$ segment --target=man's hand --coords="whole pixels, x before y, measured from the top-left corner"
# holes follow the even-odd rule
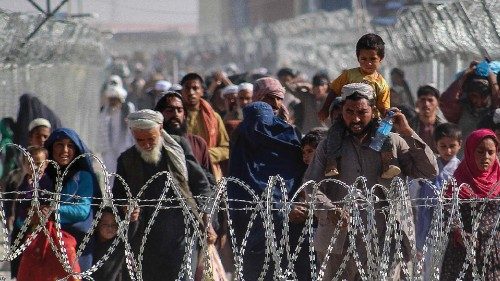
[[[397,108],[392,108],[389,110],[394,113],[393,117],[393,121],[394,127],[399,134],[403,136],[408,136],[406,137],[412,136],[413,132],[413,131],[408,122],[404,114]]]
[[[131,213],[130,216],[129,221],[132,222],[138,221],[140,213],[140,209],[139,207],[135,207]],[[128,207],[123,207],[123,212],[126,214],[128,214]]]
[[[300,223],[304,223],[307,218],[307,212],[308,210],[306,206],[297,204],[294,204],[293,208],[289,214],[289,218],[292,223],[296,223],[296,224]]]

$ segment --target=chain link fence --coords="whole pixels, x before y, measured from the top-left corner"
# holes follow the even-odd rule
[[[2,102],[0,106],[0,116],[5,117],[11,116],[16,118],[19,105],[19,97],[26,92],[33,93],[59,116],[64,126],[74,128],[88,143],[92,148],[96,143],[96,126],[99,107],[99,93],[104,73],[105,52],[103,43],[105,39],[100,32],[82,23],[50,20],[46,22],[30,40],[26,40],[42,20],[42,16],[38,16],[0,11],[0,57],[0,95]]]

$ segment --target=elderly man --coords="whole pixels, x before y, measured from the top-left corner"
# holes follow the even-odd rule
[[[181,83],[183,88],[181,92],[188,111],[187,116],[188,128],[188,132],[192,134],[201,136],[208,144],[210,156],[213,168],[214,175],[218,181],[222,176],[222,171],[219,164],[223,161],[229,159],[229,138],[222,119],[219,114],[215,112],[211,105],[206,101],[202,97],[204,93],[204,82],[200,75],[193,73],[188,73],[182,78]]]
[[[374,112],[375,103],[373,90],[368,84],[354,83],[343,87],[341,93],[343,101],[341,122],[344,122],[347,129],[347,135],[342,141],[342,149],[339,167],[342,172],[335,178],[347,184],[352,185],[358,177],[365,176],[367,186],[371,187],[377,184],[387,184],[381,177],[382,172],[381,153],[371,149],[369,146],[378,126]],[[410,127],[404,115],[399,110],[394,109],[394,126],[399,134],[392,133],[388,136],[392,139],[393,150],[397,155],[403,175],[415,178],[434,178],[437,173],[437,163],[432,151]],[[344,228],[341,222],[341,232],[328,262],[324,280],[331,280],[338,270],[345,255],[350,256],[346,266],[341,275],[341,279],[358,280],[360,275],[352,254],[347,253],[348,246],[351,242],[347,239],[341,239],[346,237],[348,228]],[[319,219],[319,226],[314,240],[320,263],[324,260],[330,240],[340,218],[345,219],[345,216],[340,216],[341,213],[332,210],[315,212]],[[344,206],[341,201],[345,199],[347,191],[336,183],[331,182],[321,184],[315,198],[321,208],[331,209]],[[304,182],[311,180],[318,182],[325,179],[324,171],[326,163],[327,147],[328,142],[322,141],[316,149],[315,155],[304,176]],[[384,202],[376,203],[375,216],[379,249],[383,248],[386,226],[385,215],[381,210],[388,205]],[[366,266],[366,245],[359,235],[356,235],[356,250],[362,265]],[[375,195],[383,200],[387,197],[382,188],[375,188]],[[366,220],[367,216],[366,211],[361,211],[362,220]],[[351,227],[349,231],[354,231]]]
[[[192,156],[190,151],[185,151],[178,142],[180,138],[168,135],[162,128],[163,116],[159,112],[148,110],[142,110],[129,114],[128,121],[136,144],[122,153],[118,159],[117,174],[123,177],[129,186],[132,196],[136,196],[143,185],[155,175],[161,172],[168,171],[186,203],[199,223],[195,227],[204,227],[207,223],[207,216],[200,213],[199,204],[203,205],[202,199],[211,195],[210,188],[202,169],[195,161],[189,160]],[[153,216],[155,210],[153,206],[157,204],[166,185],[167,177],[163,175],[151,182],[140,198],[138,205],[132,212],[130,217],[131,225],[130,235],[133,250],[138,254],[143,236],[147,235],[147,242],[144,249],[143,261],[143,280],[176,280],[181,271],[187,244],[185,233],[185,229],[192,226],[185,225],[184,216],[177,200],[162,204],[162,208],[155,218],[149,233],[146,232],[147,225]],[[115,199],[127,199],[126,192],[119,181],[115,181],[113,192]],[[210,244],[215,242],[216,234],[209,225],[208,239]],[[166,199],[177,199],[171,187],[166,194]],[[196,246],[191,257],[196,260]],[[128,204],[122,200],[121,204]],[[188,279],[185,274],[183,280]]]

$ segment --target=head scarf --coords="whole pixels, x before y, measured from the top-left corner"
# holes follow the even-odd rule
[[[477,197],[481,198],[490,197],[497,197],[500,193],[500,186],[499,182],[500,172],[500,167],[498,159],[492,164],[488,171],[482,171],[477,167],[474,156],[475,150],[482,140],[488,137],[490,137],[496,140],[494,132],[488,129],[479,129],[470,134],[465,143],[465,154],[463,159],[455,171],[454,176],[458,183],[459,184],[468,184],[471,188],[464,187],[460,190],[459,197],[464,199]],[[451,196],[451,186],[447,193]]]
[[[165,130],[161,129],[161,136],[163,140],[163,147],[167,152],[169,160],[172,161],[173,166],[184,176],[184,180],[188,178],[188,175],[184,151],[180,144],[175,141]],[[158,124],[162,129],[163,121],[163,115],[159,112],[148,109],[144,109],[133,113],[130,113],[128,117],[128,121],[131,128],[145,129],[152,128]]]
[[[277,79],[270,77],[266,77],[258,79],[254,83],[254,92],[253,101],[260,101],[268,95],[272,95],[282,99],[284,99],[286,90]]]
[[[257,194],[261,194],[267,185],[270,176],[280,175],[285,181],[286,187],[290,196],[300,184],[301,178],[305,168],[305,165],[302,160],[300,136],[295,128],[274,115],[272,108],[269,104],[262,102],[254,102],[243,108],[244,119],[236,129],[233,136],[235,136],[231,145],[229,175],[238,178],[248,184]],[[230,198],[245,199],[249,199],[239,188],[228,189]],[[275,190],[274,196],[281,197],[281,191]]]
[[[21,96],[19,100],[20,104],[19,110],[17,118],[16,129],[14,133],[14,143],[18,144],[27,148],[28,144],[28,128],[31,121],[37,118],[44,118],[48,120],[54,129],[61,127],[61,121],[53,111],[44,104],[35,96],[31,94],[27,93]]]

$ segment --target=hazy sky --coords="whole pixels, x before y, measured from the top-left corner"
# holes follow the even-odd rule
[[[77,13],[79,7],[78,3],[81,2],[83,8],[82,13],[94,13],[98,15],[96,19],[86,19],[88,23],[95,24],[107,29],[115,31],[138,31],[149,30],[160,31],[165,30],[180,29],[187,32],[196,32],[198,23],[198,0],[80,0],[71,0],[59,11]],[[0,9],[16,12],[26,12],[35,13],[38,11],[26,0],[0,0]],[[33,0],[45,9],[46,5],[46,0]],[[51,0],[52,9],[59,4],[61,0]]]

